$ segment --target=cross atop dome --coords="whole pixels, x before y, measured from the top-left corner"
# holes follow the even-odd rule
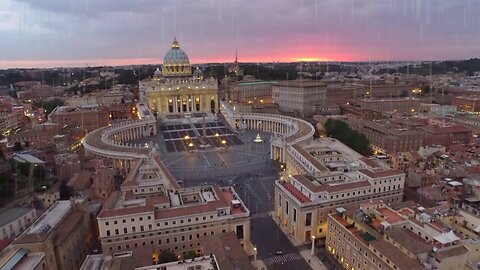
[[[175,36],[174,39],[172,43],[172,47],[170,48],[179,48],[179,44]]]

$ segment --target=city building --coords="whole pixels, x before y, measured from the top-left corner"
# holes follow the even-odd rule
[[[24,122],[24,118],[23,111],[21,112],[4,112],[0,113],[0,133],[4,136],[10,134],[17,129],[21,128]]]
[[[400,152],[417,151],[420,147],[424,146],[424,134],[422,130],[414,129],[391,122],[371,121],[361,120],[356,124],[356,129],[367,137],[374,151],[378,152],[391,154]]]
[[[221,268],[218,264],[215,255],[209,256],[200,256],[192,259],[182,260],[164,263],[153,263],[152,256],[153,249],[149,247],[139,247],[132,251],[119,253],[112,255],[94,254],[96,255],[88,255],[79,270],[159,270],[213,270],[215,269],[220,270],[224,269],[227,270],[230,268]]]
[[[459,110],[469,112],[480,112],[480,95],[463,95],[461,96],[456,96],[452,97],[452,105],[457,107]]]
[[[247,81],[243,80],[243,81],[234,82],[233,88],[230,93],[229,100],[235,103],[245,103],[249,104],[260,103],[272,103],[272,82],[268,81],[264,81],[258,80]]]
[[[58,175],[60,179],[60,181],[65,181],[69,179],[75,174],[80,172],[81,168],[80,160],[78,154],[69,153],[65,153],[63,154],[58,154],[54,156],[55,164],[55,169],[56,175]]]
[[[272,94],[273,102],[279,105],[279,109],[284,112],[296,113],[303,117],[308,117],[314,115],[314,106],[322,105],[326,105],[326,95],[327,89],[326,84],[320,81],[300,80],[296,80],[294,81],[284,81],[274,82],[272,86]]]
[[[348,210],[342,207],[338,207],[335,212],[328,215],[328,228],[326,242],[326,250],[347,269],[466,269],[474,269],[479,258],[478,249],[480,245],[480,241],[467,239],[462,235],[455,232],[443,223],[433,214],[422,207],[412,208],[405,207],[395,211],[382,201],[375,200],[361,205],[359,209]]]
[[[67,127],[71,129],[79,129],[85,133],[87,133],[91,131],[101,127],[106,126],[110,123],[109,113],[109,109],[104,106],[94,106],[84,106],[80,107],[66,106],[60,106],[55,108],[48,116],[49,122],[59,124],[63,128]]]
[[[361,99],[356,101],[355,104],[357,104],[364,110],[368,110],[377,112],[382,113],[388,113],[386,112],[394,113],[398,113],[409,114],[414,113],[419,111],[420,107],[421,100],[416,98],[367,98]]]
[[[365,91],[365,86],[360,84],[348,84],[328,84],[326,94],[326,106],[336,106],[350,104],[354,104],[357,99],[363,98]]]
[[[250,240],[250,213],[232,187],[205,186],[186,188],[180,188],[172,174],[166,169],[155,149],[150,154],[150,158],[142,160],[137,160],[121,187],[121,191],[114,191],[105,203],[98,217],[98,224],[103,253],[110,254],[128,251],[138,247],[149,246],[158,252],[163,249],[167,249],[178,255],[186,254],[189,250],[201,254],[200,239],[204,237],[233,231],[247,252],[251,253],[252,247]]]
[[[471,129],[461,125],[438,123],[433,123],[420,128],[424,133],[424,142],[425,146],[441,145],[447,147],[453,144],[468,144],[472,141],[473,137]]]
[[[93,241],[91,234],[88,212],[82,210],[81,202],[69,201],[57,201],[44,213],[23,233],[12,243],[14,248],[23,249],[30,253],[36,253],[43,252],[45,255],[45,261],[46,269],[52,270],[63,269],[78,269],[82,263],[86,255],[90,250]]]
[[[219,268],[220,269],[234,269],[251,270],[255,269],[236,236],[234,232],[228,232],[223,234],[205,237],[200,240],[201,249],[203,254],[212,254],[214,255]],[[254,261],[253,264],[258,263]]]
[[[37,216],[34,208],[20,207],[13,207],[11,208],[5,209],[0,212],[0,240],[8,238],[14,238],[18,236],[34,222]]]
[[[139,85],[140,99],[146,101],[149,107],[155,112],[160,115],[202,112],[217,112],[219,107],[218,92],[218,84],[216,79],[212,78],[204,79],[203,74],[201,69],[197,67],[192,73],[192,68],[187,55],[180,47],[176,39],[172,43],[171,49],[165,54],[162,69],[157,69],[153,75],[152,79],[141,81]]]
[[[0,269],[17,269],[40,270],[48,270],[45,254],[44,252],[40,252],[30,253],[25,249],[10,249],[4,254],[0,257]]]
[[[291,148],[285,164],[286,168],[283,178],[275,183],[275,195],[274,218],[281,228],[292,237],[303,243],[311,241],[312,237],[325,237],[327,230],[327,214],[334,212],[337,207],[357,206],[361,203],[374,199],[381,199],[389,203],[398,202],[402,200],[405,179],[405,175],[402,171],[392,170],[386,165],[373,159],[369,159],[362,156],[335,139],[325,137],[303,145],[299,144],[295,145]]]
[[[33,125],[32,129],[18,132],[7,137],[9,144],[14,145],[20,143],[24,147],[38,146],[52,141],[52,139],[54,136],[62,133],[62,128],[59,124],[53,123],[45,123],[41,124]]]

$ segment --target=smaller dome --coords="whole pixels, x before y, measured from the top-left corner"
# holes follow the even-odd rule
[[[193,78],[195,79],[199,79],[199,80],[203,79],[203,71],[198,67],[197,66],[193,73]]]
[[[162,70],[161,72],[160,68],[157,67],[157,68],[153,75],[153,79],[159,81],[157,80],[161,80],[162,76]]]

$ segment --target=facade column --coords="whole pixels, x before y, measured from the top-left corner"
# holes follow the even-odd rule
[[[163,101],[165,105],[165,113],[169,113],[169,101],[170,97],[168,96],[164,96],[164,100]]]
[[[176,113],[177,111],[177,96],[174,96],[173,99],[173,112]]]

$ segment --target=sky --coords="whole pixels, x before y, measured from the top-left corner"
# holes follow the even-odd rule
[[[181,47],[188,55],[192,63],[221,62],[233,62],[237,49],[239,62],[258,62],[310,60],[339,61],[417,61],[466,59],[480,57],[480,0],[168,0],[0,0],[0,68],[150,64],[159,64],[170,47],[173,38],[177,37]]]

